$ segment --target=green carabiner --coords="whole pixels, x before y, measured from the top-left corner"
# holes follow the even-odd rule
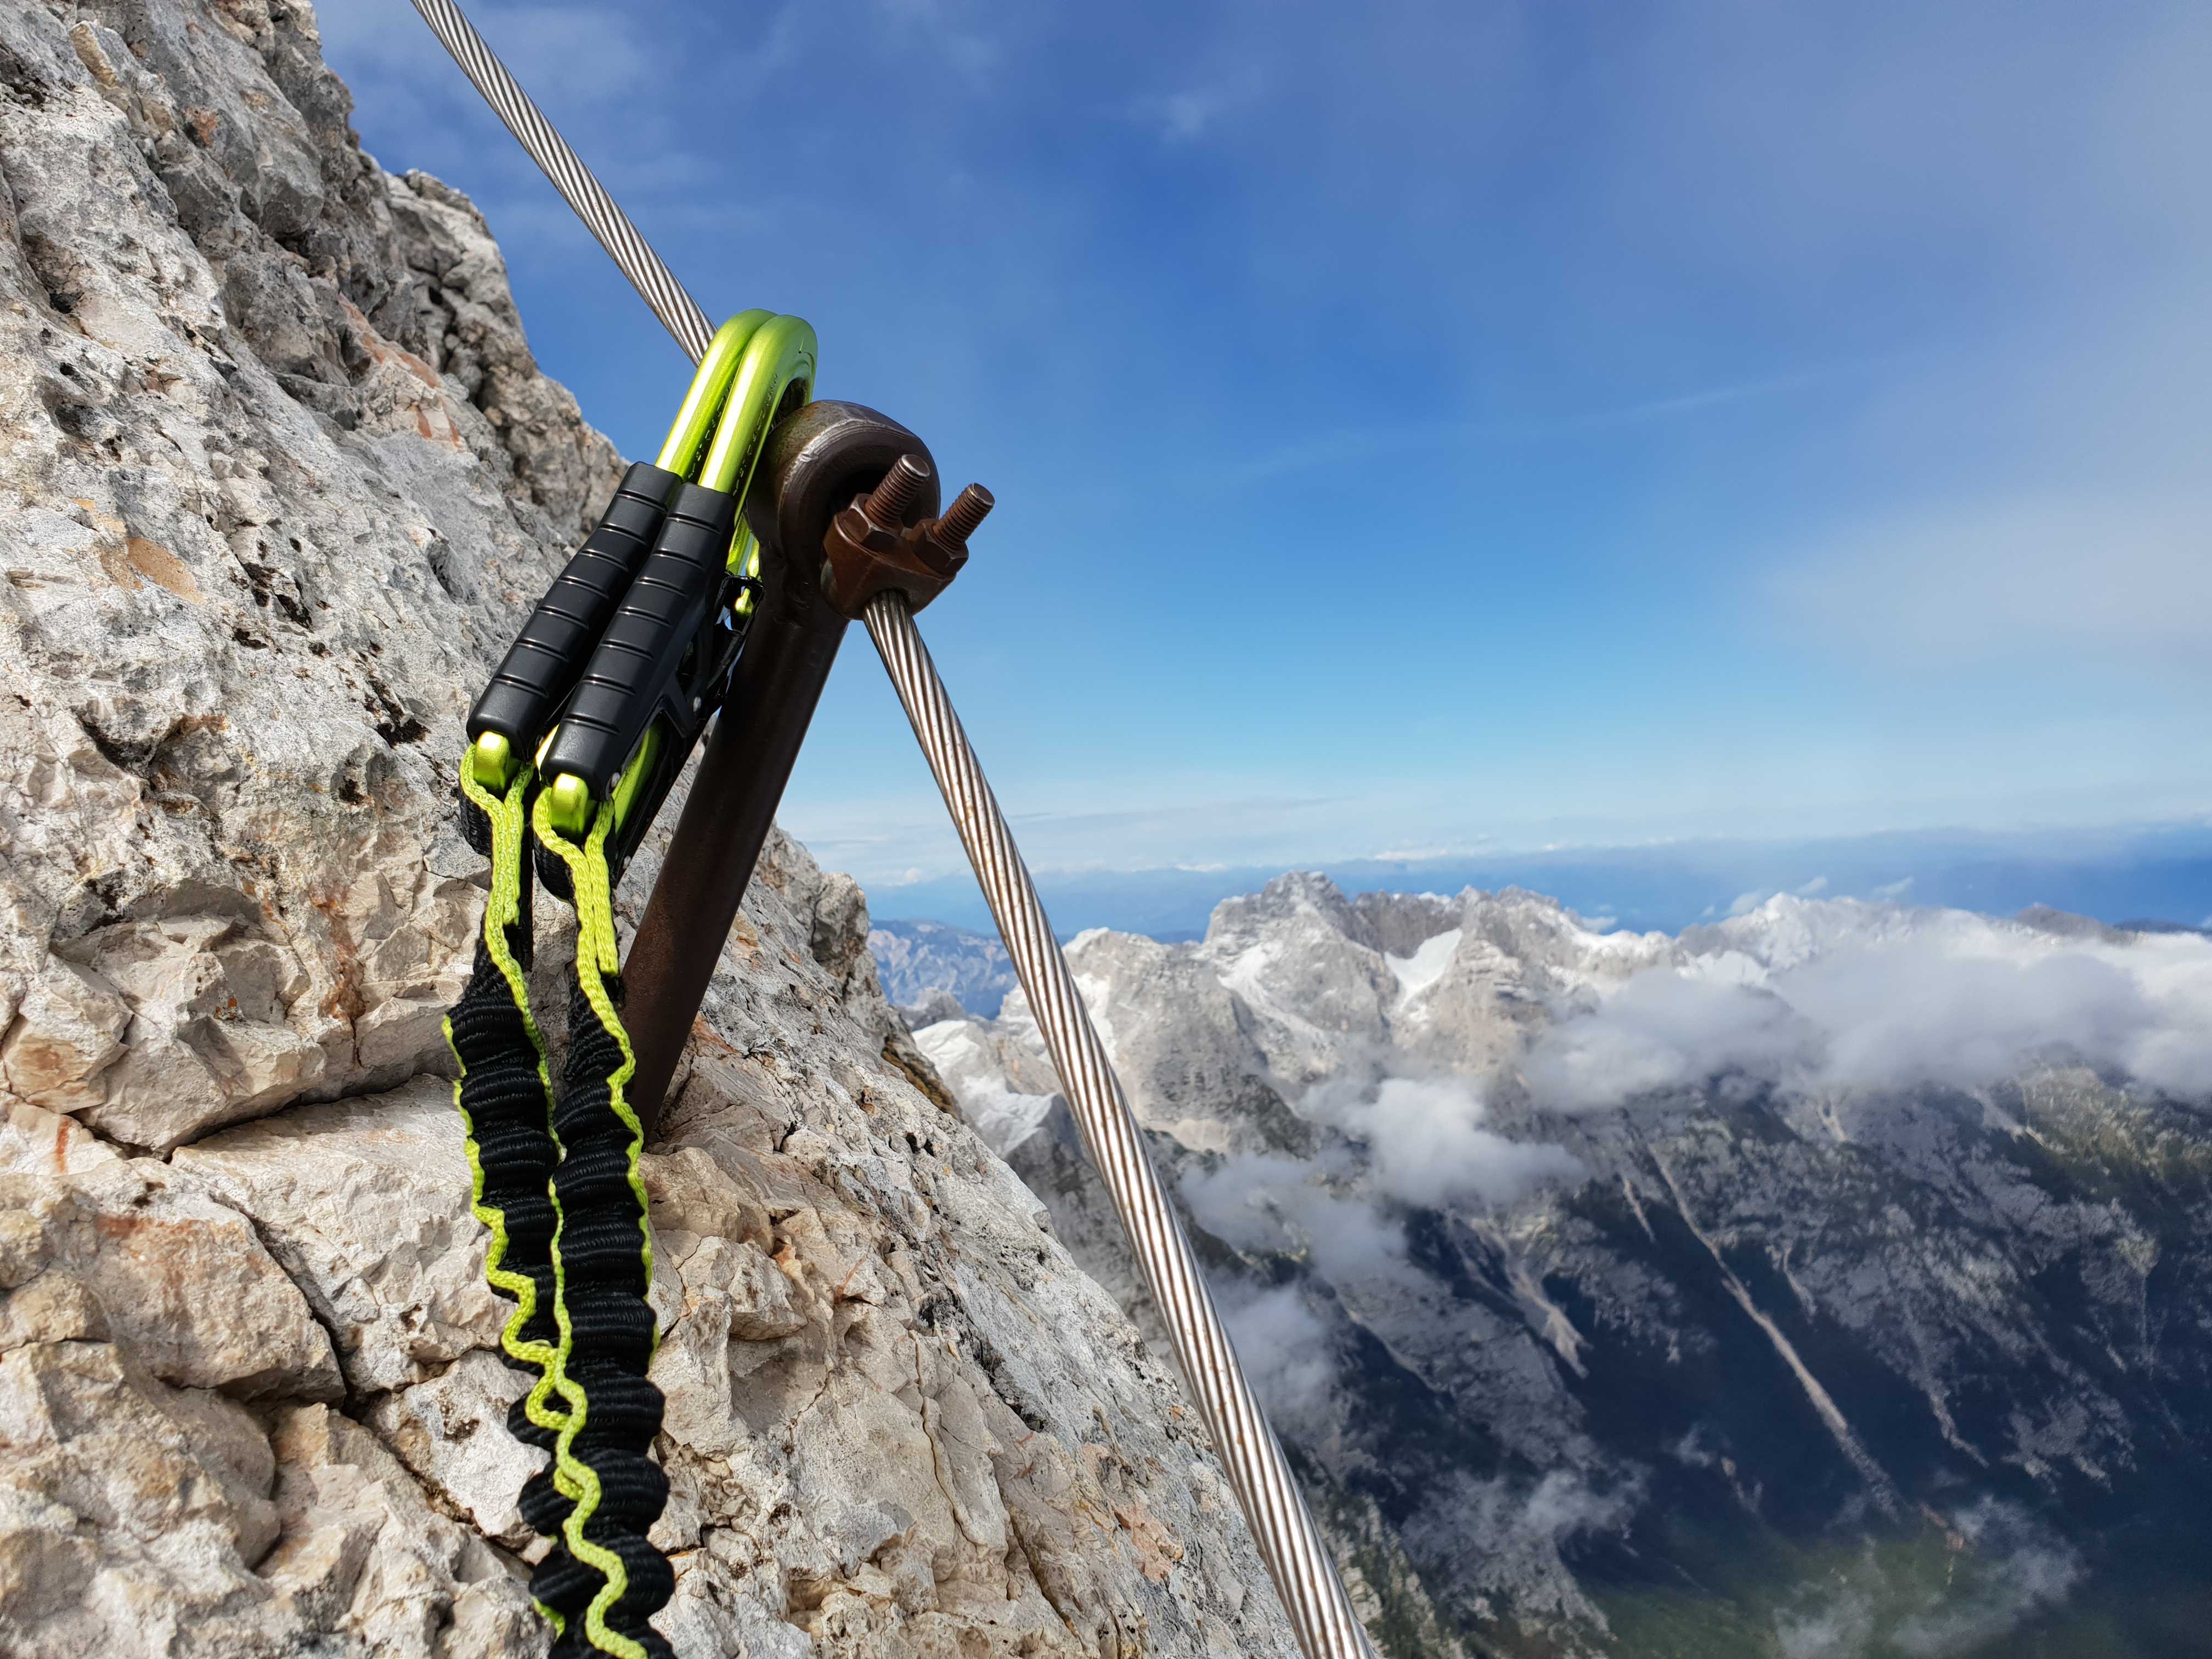
[[[699,365],[658,457],[658,466],[689,480],[698,479],[697,466],[724,409],[747,345],[774,313],[755,307],[732,317],[718,329]]]
[[[617,867],[624,862],[719,705],[750,620],[761,551],[743,518],[743,501],[775,421],[811,398],[818,347],[814,331],[801,319],[750,312],[732,319],[714,337],[662,452],[665,466],[694,473],[673,495],[662,534],[636,579],[655,594],[653,605],[633,607],[626,596],[611,624],[623,637],[595,647],[574,703],[542,760],[553,828],[574,839],[585,834],[603,805],[611,812]]]
[[[696,370],[655,465],[634,465],[585,543],[532,613],[469,715],[470,775],[494,795],[503,794],[522,756],[550,731],[544,723],[568,694],[623,587],[661,530],[670,495],[681,483],[694,478],[726,409],[749,346],[774,313],[753,308],[732,318],[715,333]],[[757,571],[733,562],[732,574],[753,576]],[[749,588],[736,606],[740,617],[750,612]],[[742,552],[757,560],[749,541]]]
[[[795,316],[776,316],[757,327],[741,349],[708,452],[697,476],[699,483],[732,493],[742,505],[773,422],[811,400],[819,344],[811,325]],[[741,512],[726,566],[732,574],[756,582],[760,574],[761,550]],[[744,587],[731,608],[738,619],[749,619],[755,602],[751,586]]]
[[[732,376],[710,447],[696,478],[701,484],[733,495],[742,502],[774,421],[811,400],[818,349],[814,329],[800,318],[781,314],[759,325],[745,343]]]

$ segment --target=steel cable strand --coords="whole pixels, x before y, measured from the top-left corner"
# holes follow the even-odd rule
[[[1235,1356],[1190,1247],[1141,1141],[1141,1133],[1079,994],[1018,848],[902,598],[888,593],[872,602],[863,617],[934,774],[1038,1023],[1093,1164],[1099,1169],[1239,1501],[1305,1653],[1314,1659],[1349,1659],[1372,1654],[1279,1444]]]
[[[613,814],[602,811],[581,847],[552,827],[549,799],[541,795],[532,815],[537,842],[567,866],[578,920],[568,1047],[552,1121],[563,1155],[551,1178],[556,1229],[552,1246],[559,1338],[556,1381],[569,1410],[555,1446],[557,1480],[576,1497],[562,1529],[569,1559],[543,1564],[532,1593],[556,1607],[583,1589],[588,1573],[602,1578],[577,1617],[568,1618],[555,1655],[614,1654],[621,1659],[674,1659],[673,1650],[647,1621],[673,1595],[673,1568],[646,1536],[666,1504],[666,1474],[649,1455],[663,1419],[664,1396],[647,1376],[657,1342],[657,1322],[647,1298],[653,1262],[649,1203],[639,1165],[644,1132],[623,1091],[635,1065],[619,1015],[620,982],[606,847]]]
[[[481,38],[459,6],[447,0],[412,0],[416,9],[457,64],[695,362],[705,355],[714,331],[705,313],[647,244],[620,208]]]

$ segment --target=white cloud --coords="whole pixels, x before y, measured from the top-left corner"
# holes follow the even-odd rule
[[[1334,1365],[1327,1324],[1307,1306],[1296,1285],[1285,1285],[1255,1293],[1224,1285],[1218,1299],[1221,1313],[1238,1356],[1272,1417],[1279,1422],[1293,1421],[1326,1403],[1334,1381]]]
[[[1585,1167],[1561,1146],[1511,1140],[1486,1127],[1487,1108],[1473,1085],[1462,1079],[1394,1076],[1375,1080],[1341,1079],[1317,1084],[1295,1107],[1300,1117],[1340,1130],[1350,1141],[1309,1160],[1280,1154],[1239,1153],[1182,1175],[1180,1188],[1200,1224],[1232,1246],[1249,1249],[1306,1249],[1318,1270],[1334,1281],[1396,1273],[1404,1261],[1403,1231],[1379,1206],[1393,1204],[1432,1208],[1473,1201],[1504,1209],[1547,1182],[1579,1179]]]
[[[1328,1183],[1346,1171],[1343,1160],[1307,1160],[1276,1154],[1231,1154],[1213,1168],[1186,1170],[1178,1186],[1197,1223],[1233,1248],[1253,1251],[1304,1249],[1321,1275],[1337,1285],[1395,1276],[1405,1270],[1403,1231],[1364,1197],[1350,1194]]]
[[[1298,1104],[1302,1116],[1342,1129],[1364,1152],[1338,1144],[1313,1158],[1243,1152],[1183,1171],[1179,1190],[1197,1224],[1236,1249],[1256,1252],[1302,1251],[1320,1278],[1340,1289],[1422,1276],[1407,1260],[1406,1236],[1392,1204],[1428,1206],[1474,1200],[1507,1206],[1548,1180],[1577,1178],[1583,1166],[1561,1146],[1512,1142],[1482,1127],[1486,1109],[1473,1089],[1460,1080],[1388,1078],[1379,1083],[1321,1085]],[[1224,1312],[1240,1353],[1259,1377],[1270,1409],[1304,1410],[1326,1394],[1336,1365],[1322,1324],[1290,1286],[1255,1297],[1225,1285]],[[1547,1482],[1529,1497],[1533,1519],[1551,1532],[1570,1523],[1565,1492]]]
[[[1892,1639],[1904,1653],[1931,1659],[1983,1648],[2006,1635],[2037,1610],[2063,1603],[2085,1573],[2082,1563],[2071,1547],[2015,1506],[1986,1496],[1969,1510],[1953,1517],[1952,1527],[1967,1559],[1963,1593],[1917,1610],[1900,1625]]]
[[[1533,1043],[1523,1069],[1540,1101],[1557,1110],[1593,1110],[1732,1075],[1800,1091],[1987,1086],[2046,1060],[2084,1063],[2188,1098],[2212,1091],[2212,942],[2191,934],[2115,941],[2063,938],[1954,913],[1943,924],[1876,936],[1843,931],[1839,939],[1771,970],[1736,950],[1632,975],[1590,1011],[1563,1018]],[[1844,916],[1843,908],[1811,904],[1802,914],[1815,922]]]
[[[1310,1093],[1299,1111],[1311,1121],[1331,1124],[1366,1144],[1371,1186],[1383,1195],[1414,1206],[1432,1207],[1471,1197],[1503,1208],[1548,1179],[1576,1179],[1584,1171],[1579,1161],[1560,1146],[1514,1142],[1484,1127],[1488,1109],[1473,1086],[1461,1079],[1391,1077],[1376,1085],[1322,1085]]]
[[[1137,100],[1132,109],[1133,118],[1153,128],[1163,139],[1171,143],[1188,141],[1199,137],[1219,112],[1220,101],[1206,88],[1194,88]]]
[[[1950,1656],[1986,1651],[2038,1612],[2063,1603],[2084,1576],[2083,1564],[2071,1547],[2018,1506],[1986,1495],[1945,1520],[1942,1539],[1927,1540],[1952,1558],[1940,1588],[1929,1589],[1914,1575],[1886,1571],[1870,1544],[1856,1561],[1838,1571],[1833,1587],[1814,1593],[1775,1615],[1776,1635],[1784,1659],[1860,1659],[1868,1653],[1899,1653],[1914,1659],[1950,1659]]]
[[[1154,132],[1163,143],[1171,145],[1186,143],[1201,137],[1231,112],[1253,100],[1261,85],[1257,72],[1249,66],[1235,75],[1211,82],[1194,84],[1169,93],[1145,95],[1131,101],[1127,112],[1130,119]]]
[[[1624,1528],[1633,1515],[1640,1492],[1633,1486],[1603,1493],[1590,1488],[1579,1475],[1571,1471],[1555,1470],[1546,1474],[1528,1495],[1520,1514],[1520,1528],[1524,1531],[1559,1543],[1583,1534],[1615,1532]]]
[[[1865,1590],[1853,1587],[1843,1589],[1814,1608],[1777,1614],[1777,1638],[1784,1659],[1859,1659],[1869,1651],[1875,1625],[1874,1599]]]
[[[1664,970],[1650,970],[1632,977],[1591,1013],[1567,1018],[1543,1034],[1532,1047],[1523,1069],[1540,1103],[1556,1110],[1601,1110],[1648,1093],[1697,1085],[1721,1073],[1737,1072],[1760,1077],[1806,1074],[1819,1063],[1818,1034],[1779,997],[1760,988],[1693,979]]]

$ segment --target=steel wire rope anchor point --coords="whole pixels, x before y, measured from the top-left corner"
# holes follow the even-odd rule
[[[995,503],[991,493],[979,483],[970,483],[944,514],[906,524],[908,511],[932,477],[927,463],[916,454],[904,454],[866,497],[858,497],[834,516],[824,536],[819,579],[826,603],[841,614],[857,620],[877,594],[893,590],[905,596],[909,611],[918,611],[937,597],[958,574],[968,556],[967,541]]]
[[[718,720],[703,751],[623,968],[636,1069],[631,1099],[649,1127],[664,1103],[848,626],[848,617],[826,603],[820,581],[825,537],[832,520],[855,501],[866,502],[908,456],[921,468],[912,498],[896,508],[880,499],[872,510],[887,528],[937,515],[938,481],[927,445],[914,432],[876,410],[855,404],[822,399],[775,423],[744,507],[760,548],[760,592],[725,704],[734,716]]]

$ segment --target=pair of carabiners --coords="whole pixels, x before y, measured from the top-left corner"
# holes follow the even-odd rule
[[[817,349],[813,329],[800,319],[753,309],[732,318],[715,333],[655,462],[631,465],[598,526],[541,599],[472,709],[468,725],[471,774],[489,789],[502,789],[527,756],[551,794],[550,819],[562,834],[580,838],[602,811],[616,814],[610,849],[625,863],[722,698],[752,610],[760,552],[741,512],[771,425],[811,398]]]

